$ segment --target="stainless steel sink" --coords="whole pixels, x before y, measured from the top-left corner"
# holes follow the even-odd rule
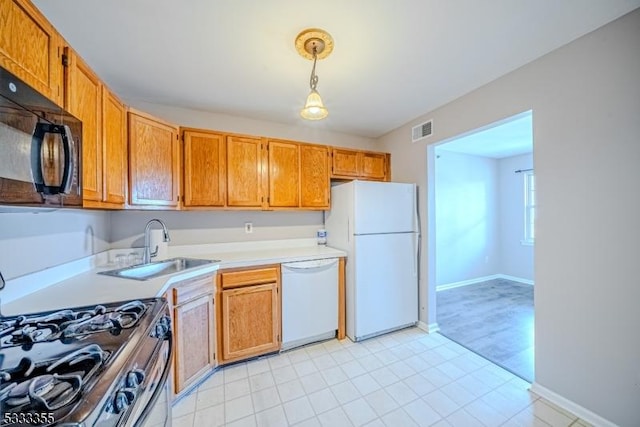
[[[166,260],[143,264],[112,270],[100,272],[98,274],[137,280],[143,281],[170,274],[213,263],[221,262],[218,260],[211,260],[188,258],[179,257]]]

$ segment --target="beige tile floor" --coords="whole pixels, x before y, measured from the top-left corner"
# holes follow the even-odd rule
[[[222,368],[173,406],[173,427],[246,426],[376,426],[399,427],[426,426],[447,427],[502,426],[519,427],[534,426],[539,427],[590,426],[586,422],[528,391],[528,383],[439,334],[427,334],[415,327],[357,343],[333,340]]]

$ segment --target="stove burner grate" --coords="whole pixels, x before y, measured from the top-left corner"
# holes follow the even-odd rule
[[[19,316],[13,319],[0,322],[0,348],[21,345],[28,351],[35,343],[76,338],[89,334],[104,331],[109,331],[115,335],[119,334],[122,330],[134,327],[146,311],[146,306],[143,302],[136,300],[124,304],[111,310],[102,305],[98,305],[91,309],[74,311],[70,310],[63,310],[41,316]]]
[[[2,371],[2,386],[0,386],[0,401],[7,412],[17,412],[35,409],[53,411],[62,408],[76,399],[80,394],[84,383],[93,377],[104,364],[110,354],[103,350],[96,344],[89,344],[51,363],[38,366],[29,358],[24,357],[15,369]]]

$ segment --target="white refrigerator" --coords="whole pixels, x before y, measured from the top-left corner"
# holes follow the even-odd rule
[[[325,213],[325,226],[328,246],[347,251],[346,276],[346,335],[353,341],[357,341],[416,324],[418,320],[418,271],[420,238],[416,199],[416,184],[383,182],[353,181],[333,186],[331,190],[331,210]]]

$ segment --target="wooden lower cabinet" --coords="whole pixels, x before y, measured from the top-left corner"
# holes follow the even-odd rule
[[[280,265],[253,269],[228,270],[220,272],[218,284],[218,297],[219,333],[218,340],[220,348],[218,355],[218,363],[223,364],[277,351],[281,348],[281,309],[280,286]]]
[[[174,393],[179,394],[212,370],[215,366],[215,335],[214,292],[214,280],[212,276],[204,276],[175,284],[173,288],[173,320],[174,342]]]

